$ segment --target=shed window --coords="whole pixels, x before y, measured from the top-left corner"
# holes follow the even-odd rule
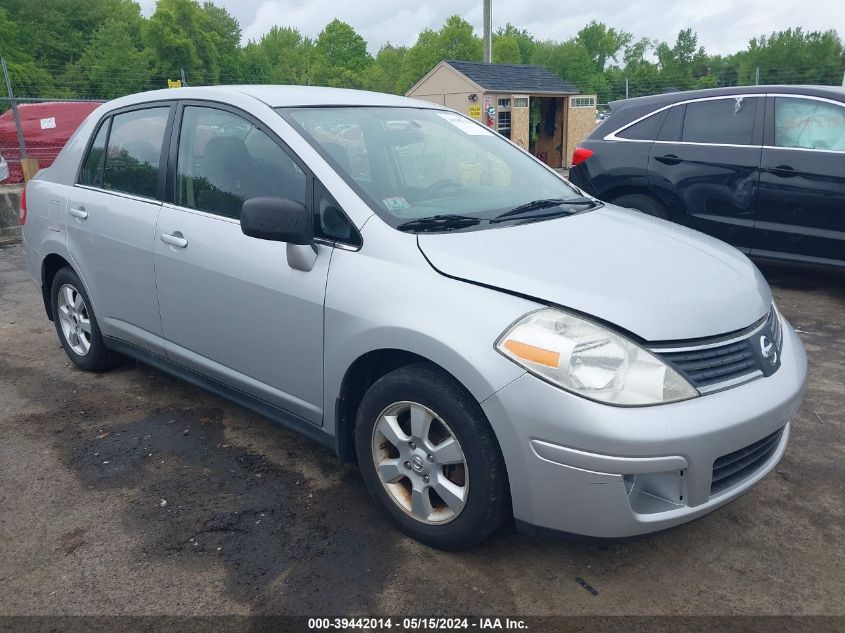
[[[529,107],[529,97],[525,96],[520,97],[514,97],[513,107]]]
[[[577,96],[573,97],[570,97],[570,108],[587,108],[596,106],[596,100],[594,96],[586,97]]]
[[[502,98],[498,99],[498,106],[501,108],[509,108],[511,104],[511,102],[510,98]]]

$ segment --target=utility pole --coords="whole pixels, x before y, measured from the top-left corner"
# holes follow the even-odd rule
[[[760,70],[759,66],[756,67],[755,76],[755,85],[759,85],[760,79]]]
[[[845,88],[845,73],[843,73],[843,76],[842,87]]]
[[[492,63],[492,0],[483,0],[483,34],[484,56],[484,63]]]
[[[625,82],[625,99],[627,100],[629,97],[629,80],[627,76],[626,75]]]

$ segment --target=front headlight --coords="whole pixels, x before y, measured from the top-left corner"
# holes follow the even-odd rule
[[[506,331],[496,343],[496,348],[503,354],[532,373],[566,390],[591,399],[614,405],[647,405],[672,402],[693,398],[699,394],[679,373],[651,353],[632,341],[602,326],[557,309],[543,309],[527,315]]]

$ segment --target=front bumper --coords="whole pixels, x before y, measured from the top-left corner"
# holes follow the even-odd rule
[[[482,406],[500,442],[508,470],[515,519],[523,525],[598,537],[623,537],[660,530],[697,518],[741,495],[774,468],[786,450],[791,420],[800,406],[806,378],[806,354],[794,329],[785,320],[781,362],[778,372],[731,389],[682,402],[649,407],[621,408],[588,401],[526,374],[484,401]],[[711,493],[715,460],[758,442],[783,429],[751,471],[727,487]]]

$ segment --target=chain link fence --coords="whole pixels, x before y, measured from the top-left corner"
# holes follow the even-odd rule
[[[0,155],[5,161],[8,173],[0,181],[0,186],[24,182],[25,173],[31,174],[39,168],[47,167],[53,162],[64,145],[89,113],[100,104],[102,100],[84,99],[19,97],[15,95],[4,58],[0,58],[3,74],[3,87],[0,91]]]

